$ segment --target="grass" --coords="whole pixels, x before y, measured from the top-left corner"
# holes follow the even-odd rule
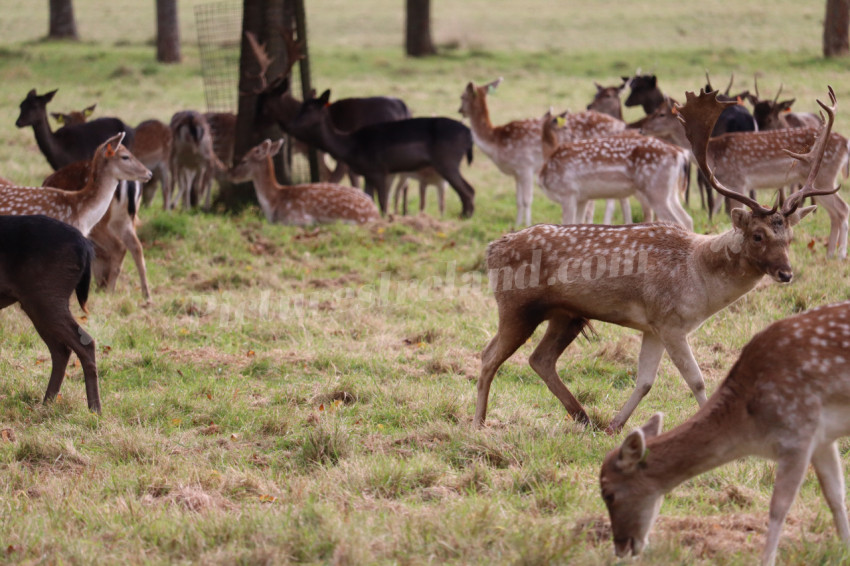
[[[610,532],[596,482],[602,457],[621,440],[575,425],[526,362],[539,333],[502,368],[493,385],[487,429],[471,429],[480,351],[495,331],[497,316],[483,270],[485,244],[510,230],[515,213],[513,184],[478,150],[465,174],[477,190],[475,217],[461,222],[458,198],[449,194],[447,217],[439,220],[433,197],[424,216],[360,227],[331,226],[308,230],[267,225],[256,207],[234,216],[143,209],[139,233],[144,245],[155,304],[143,309],[135,269],[127,267],[114,294],[94,293],[85,327],[97,340],[104,415],[87,413],[79,366],[70,367],[60,401],[41,406],[50,361],[47,349],[17,307],[3,310],[0,349],[0,548],[3,561],[22,563],[401,563],[612,564]],[[402,8],[387,0],[359,3],[325,0],[307,5],[315,84],[336,96],[387,94],[405,97],[416,114],[455,116],[465,83],[506,77],[490,105],[494,123],[540,115],[550,106],[579,110],[592,98],[594,80],[608,85],[638,67],[658,73],[663,88],[673,94],[700,87],[706,68],[719,85],[734,71],[740,86],[757,74],[762,92],[772,94],[781,82],[800,110],[812,110],[832,83],[840,100],[836,131],[850,132],[848,61],[824,61],[819,57],[822,9],[797,2],[631,3],[601,11],[599,3],[497,2],[435,3],[433,28],[441,57],[411,61],[401,55]],[[204,105],[191,2],[180,2],[185,62],[165,67],[153,62],[153,3],[76,1],[82,43],[44,43],[45,5],[4,10],[0,50],[0,175],[36,185],[49,172],[30,131],[13,128],[18,104],[30,88],[58,89],[55,111],[98,103],[97,115],[118,115],[130,123]],[[750,564],[761,550],[773,475],[773,465],[748,458],[682,484],[667,498],[644,563]],[[712,392],[751,335],[771,322],[803,309],[850,298],[847,263],[824,258],[828,219],[822,211],[802,222],[791,249],[796,280],[788,286],[766,283],[708,321],[690,340]],[[561,374],[597,422],[607,423],[630,395],[639,344],[634,332],[599,324],[595,338],[577,340],[561,358]],[[848,560],[811,474],[790,514],[779,556],[783,563],[839,563]],[[655,386],[629,422],[636,425],[662,410],[669,428],[693,414],[697,404],[667,358]],[[535,221],[556,222],[561,212],[538,191],[532,211]],[[717,233],[730,225],[725,216],[712,221],[692,202],[696,231]]]

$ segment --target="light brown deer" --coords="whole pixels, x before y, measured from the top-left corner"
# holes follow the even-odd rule
[[[608,115],[619,120],[623,120],[622,111],[622,104],[620,96],[628,83],[628,79],[624,78],[622,84],[618,86],[611,86],[605,87],[596,82],[594,84],[597,90],[592,101],[587,105],[586,109],[591,110]]]
[[[440,216],[444,216],[445,210],[445,193],[446,181],[434,169],[429,167],[420,170],[416,172],[404,173],[397,176],[394,190],[393,205],[394,213],[399,214],[399,198],[402,202],[402,215],[408,215],[408,186],[411,181],[419,181],[419,213],[424,212],[426,205],[426,190],[429,185],[435,186],[437,190],[438,204],[438,208]]]
[[[121,133],[111,137],[95,150],[91,163],[91,173],[84,188],[78,191],[69,191],[48,187],[38,187],[0,186],[0,215],[20,215],[43,214],[63,221],[77,228],[86,236],[105,214],[110,205],[118,182],[122,180],[133,180],[146,181],[151,178],[151,172],[143,165],[120,143],[125,135]]]
[[[850,435],[850,406],[850,303],[846,302],[818,308],[774,323],[751,339],[719,388],[692,418],[661,436],[662,414],[655,414],[646,425],[629,433],[621,446],[607,454],[600,472],[601,493],[611,519],[616,556],[637,555],[644,549],[664,495],[685,480],[750,454],[776,461],[775,484],[770,504],[769,525],[761,563],[774,564],[784,521],[811,463],[815,471],[841,540],[850,546],[850,532],[845,504],[845,485],[837,439]]]
[[[140,287],[146,304],[151,304],[151,296],[147,280],[146,267],[142,245],[136,234],[137,214],[140,202],[139,183],[122,181],[117,186],[109,207],[104,215],[91,230],[89,237],[95,247],[95,258],[91,269],[98,287],[114,291],[124,258],[129,248],[140,278]],[[62,168],[45,179],[42,186],[51,187],[69,191],[77,191],[84,188],[90,172],[90,162],[81,161]]]
[[[708,160],[714,167],[715,175],[720,182],[743,194],[748,194],[751,190],[766,189],[774,190],[784,186],[803,183],[812,168],[812,162],[793,159],[786,150],[802,152],[812,147],[820,130],[813,128],[799,128],[756,132],[742,132],[712,137],[707,147]],[[850,208],[838,194],[833,192],[816,198],[815,202],[823,207],[830,217],[831,227],[827,249],[827,256],[846,257],[847,251],[848,219]],[[833,187],[850,158],[850,145],[847,138],[832,132],[826,145],[823,161],[814,184],[819,188]],[[644,133],[666,137],[681,147],[691,147],[683,129],[674,111],[669,107],[662,107],[643,126]],[[715,202],[715,208],[719,208],[722,198]]]
[[[527,226],[531,224],[531,210],[535,177],[543,164],[541,145],[542,125],[540,119],[517,120],[498,126],[492,125],[487,104],[487,95],[495,90],[501,82],[501,78],[479,87],[470,81],[461,97],[460,114],[469,119],[474,141],[502,172],[513,177],[516,184],[517,216],[516,226]],[[591,110],[565,116],[565,127],[558,132],[561,143],[622,132],[625,128],[625,123],[609,116]]]
[[[487,266],[499,313],[498,331],[483,351],[474,424],[480,427],[485,421],[490,386],[497,369],[526,341],[543,321],[548,320],[547,331],[529,358],[529,363],[576,421],[590,423],[587,413],[557,375],[556,362],[565,349],[593,319],[633,328],[643,333],[635,390],[607,428],[608,433],[619,431],[655,381],[662,354],[666,351],[701,405],[706,403],[703,377],[688,343],[688,335],[712,315],[752,290],[765,275],[785,284],[794,277],[788,256],[792,227],[815,207],[797,209],[803,197],[827,193],[812,187],[834,117],[834,107],[822,105],[830,117],[810,154],[796,156],[815,163],[803,189],[789,197],[781,210],[769,209],[718,182],[707,165],[706,148],[713,125],[724,106],[713,95],[687,93],[688,103],[681,110],[698,161],[715,190],[746,205],[750,210],[739,208],[732,210],[733,229],[718,235],[698,235],[672,224],[645,224],[614,227],[587,225],[538,225],[503,237],[487,246]]]
[[[172,135],[172,149],[170,157],[170,168],[173,179],[178,188],[177,196],[172,201],[172,190],[165,191],[164,205],[166,209],[174,208],[177,202],[181,202],[184,210],[188,210],[197,204],[203,202],[204,209],[209,210],[211,205],[211,190],[212,176],[210,172],[227,170],[227,168],[216,155],[213,146],[213,141],[210,125],[202,114],[196,111],[187,110],[175,113],[172,117],[170,124]]]
[[[230,172],[231,178],[236,182],[253,181],[257,196],[268,222],[303,226],[321,223],[339,222],[362,223],[377,220],[380,216],[374,202],[362,192],[357,189],[328,183],[320,183],[285,186],[278,184],[275,178],[272,158],[281,148],[284,143],[282,139],[274,143],[267,139],[250,150]]]
[[[583,217],[586,206],[593,199],[627,199],[631,196],[637,196],[647,214],[654,212],[660,220],[679,224],[690,230],[693,226],[692,220],[679,202],[679,193],[684,184],[683,173],[688,153],[669,144],[651,137],[632,134],[622,134],[558,144],[556,121],[548,112],[542,122],[542,151],[545,161],[538,175],[538,181],[547,197],[562,205],[562,224],[574,224]]]

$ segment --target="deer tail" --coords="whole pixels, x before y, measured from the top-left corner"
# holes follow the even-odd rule
[[[471,165],[473,160],[473,145],[470,145],[466,153],[467,159],[468,164]]]
[[[86,306],[90,288],[92,268],[92,264],[94,253],[93,247],[87,239],[82,249],[82,260],[83,264],[80,278],[76,286],[75,290],[78,301],[83,311],[87,313],[89,312]]]

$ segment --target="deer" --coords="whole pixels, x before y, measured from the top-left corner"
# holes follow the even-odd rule
[[[641,331],[642,335],[635,389],[605,430],[609,435],[618,432],[654,383],[662,355],[667,352],[701,407],[707,401],[702,375],[688,342],[688,336],[706,320],[753,289],[765,275],[780,283],[789,283],[794,276],[788,255],[793,227],[816,207],[798,207],[804,197],[831,193],[838,189],[820,190],[813,186],[834,119],[835,97],[830,88],[831,108],[819,102],[830,117],[816,143],[807,154],[793,154],[796,159],[813,163],[803,188],[789,197],[782,206],[769,209],[717,180],[709,164],[706,151],[713,126],[726,103],[717,102],[716,93],[686,93],[687,103],[680,110],[699,165],[715,190],[747,207],[732,209],[732,228],[718,235],[699,235],[674,224],[636,224],[619,226],[575,225],[538,225],[507,235],[489,244],[486,255],[488,275],[498,309],[498,331],[482,351],[473,426],[480,427],[485,423],[490,386],[499,367],[526,341],[544,320],[549,327],[529,358],[529,364],[576,422],[590,424],[588,414],[559,377],[555,366],[564,349],[596,319]]]
[[[500,78],[479,87],[470,81],[461,96],[460,114],[468,119],[476,145],[494,162],[500,171],[514,178],[516,186],[517,213],[516,226],[527,226],[531,224],[531,211],[534,179],[543,164],[541,145],[542,126],[540,119],[518,120],[494,127],[490,119],[487,98],[502,82]],[[622,121],[594,111],[565,115],[565,127],[558,132],[562,142],[614,134],[625,130],[625,125]]]
[[[78,111],[74,110],[67,113],[59,113],[51,112],[50,114],[59,125],[64,126],[81,124],[86,122],[88,118],[92,115],[96,107],[96,103]]]
[[[600,471],[601,494],[611,520],[616,556],[638,555],[645,548],[664,496],[684,481],[732,461],[751,455],[776,461],[775,482],[770,502],[768,530],[760,562],[765,565],[774,565],[784,522],[811,463],[842,542],[850,546],[850,528],[844,501],[845,485],[837,439],[850,435],[847,401],[850,397],[850,302],[824,306],[775,322],[754,336],[745,346],[723,382],[697,413],[677,427],[661,435],[663,415],[656,412],[645,425],[630,432],[619,446],[606,455]]]
[[[471,217],[474,210],[474,189],[460,173],[460,163],[466,157],[468,164],[472,161],[472,136],[469,128],[457,121],[444,117],[424,117],[372,124],[348,133],[335,129],[328,109],[330,90],[326,90],[321,96],[304,101],[299,112],[290,124],[290,132],[298,138],[327,152],[337,160],[345,163],[356,173],[364,176],[366,194],[372,197],[376,192],[382,215],[387,211],[390,175],[415,171],[430,166],[459,194],[462,206],[461,217]]]
[[[129,248],[139,274],[141,291],[147,305],[151,305],[151,296],[148,284],[145,260],[142,245],[136,234],[136,222],[141,196],[136,182],[119,181],[109,207],[101,219],[92,228],[89,237],[95,248],[95,256],[92,268],[94,279],[98,287],[114,291],[125,255]],[[68,191],[78,191],[84,188],[90,173],[91,165],[89,161],[82,161],[64,167],[50,175],[43,181],[42,186],[57,188]]]
[[[90,159],[94,151],[102,142],[120,132],[126,133],[126,145],[131,146],[134,135],[133,129],[117,118],[105,117],[81,124],[66,126],[55,131],[51,130],[48,120],[46,106],[53,98],[58,89],[39,96],[33,88],[20,104],[20,113],[15,125],[19,128],[32,126],[38,146],[54,170],[78,161]]]
[[[623,120],[622,109],[622,105],[620,97],[622,92],[628,84],[628,78],[623,78],[622,84],[605,87],[594,81],[594,84],[597,90],[592,101],[587,105],[586,110],[591,110],[608,115],[619,120]]]
[[[755,94],[750,94],[747,98],[753,106],[753,114],[758,123],[759,129],[763,131],[790,128],[818,128],[822,122],[816,113],[799,113],[790,111],[796,99],[779,101],[779,97],[782,91],[783,85],[781,84],[773,100],[761,99],[758,91],[757,78],[755,78]]]
[[[86,312],[90,283],[93,252],[91,244],[79,230],[65,223],[43,215],[0,216],[0,309],[19,303],[50,351],[52,363],[51,374],[43,402],[47,403],[55,399],[59,393],[72,350],[79,359],[83,370],[88,407],[91,412],[101,413],[94,340],[76,321],[69,308],[69,298],[75,293],[81,308]]]
[[[223,172],[228,170],[215,153],[210,125],[201,113],[191,110],[174,113],[170,122],[170,127],[172,134],[172,149],[170,157],[170,169],[178,189],[176,198],[172,200],[172,189],[167,190],[163,201],[165,209],[174,208],[177,202],[182,202],[183,210],[188,210],[198,203],[203,202],[205,211],[211,208],[211,194],[212,172]]]
[[[707,147],[708,159],[715,165],[715,174],[720,181],[738,191],[745,192],[762,189],[776,189],[788,185],[802,184],[812,168],[812,162],[796,160],[787,153],[786,149],[805,150],[812,147],[823,128],[801,128],[754,132],[743,132],[712,137]],[[831,225],[827,248],[827,256],[845,258],[847,251],[848,219],[850,208],[837,193],[828,193],[815,199],[828,213]],[[848,139],[831,131],[816,183],[820,187],[832,187],[842,170],[846,171],[850,153]],[[652,119],[644,124],[643,131],[650,134],[666,136],[682,147],[691,147],[674,110],[665,108],[656,112]],[[720,200],[714,208],[719,208]]]
[[[229,177],[235,182],[253,181],[259,202],[268,222],[301,226],[340,221],[360,224],[377,220],[380,216],[373,201],[359,190],[330,183],[318,183],[284,186],[277,183],[274,172],[273,156],[279,152],[284,143],[282,139],[275,142],[267,139],[250,150],[229,172]]]
[[[556,135],[556,122],[548,112],[542,122],[542,142],[544,163],[538,175],[538,182],[548,198],[562,205],[562,224],[575,224],[577,219],[582,217],[587,204],[595,198],[624,199],[635,195],[644,207],[645,215],[654,212],[660,220],[679,224],[689,230],[693,229],[693,222],[678,200],[679,190],[683,183],[682,173],[688,158],[686,152],[655,138],[637,135],[614,135],[559,144]],[[632,218],[625,218],[627,224]]]
[[[410,173],[404,173],[398,176],[394,190],[393,205],[394,213],[399,214],[399,200],[401,197],[402,203],[402,215],[407,215],[408,211],[408,183],[412,181],[419,181],[419,213],[424,212],[426,204],[426,190],[429,185],[433,185],[437,188],[438,204],[438,209],[441,217],[443,217],[445,212],[445,189],[446,181],[434,169],[429,167]]]
[[[109,207],[118,182],[122,180],[133,180],[146,181],[151,178],[151,172],[134,157],[121,143],[124,136],[123,132],[111,137],[95,149],[91,164],[91,172],[84,187],[78,191],[70,191],[49,187],[27,187],[4,185],[0,186],[0,215],[21,215],[44,214],[70,224],[87,236],[104,215]]]

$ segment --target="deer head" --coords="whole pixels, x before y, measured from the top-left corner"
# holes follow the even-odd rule
[[[35,89],[31,89],[24,100],[20,104],[20,114],[16,121],[16,127],[23,128],[27,126],[31,126],[43,120],[46,120],[46,105],[52,100],[58,89],[49,92],[42,95],[38,95]]]
[[[480,105],[485,104],[487,95],[493,93],[503,80],[500,76],[499,78],[486,84],[476,87],[473,82],[469,82],[464,92],[461,96],[461,105],[458,112],[465,117],[470,117]]]

